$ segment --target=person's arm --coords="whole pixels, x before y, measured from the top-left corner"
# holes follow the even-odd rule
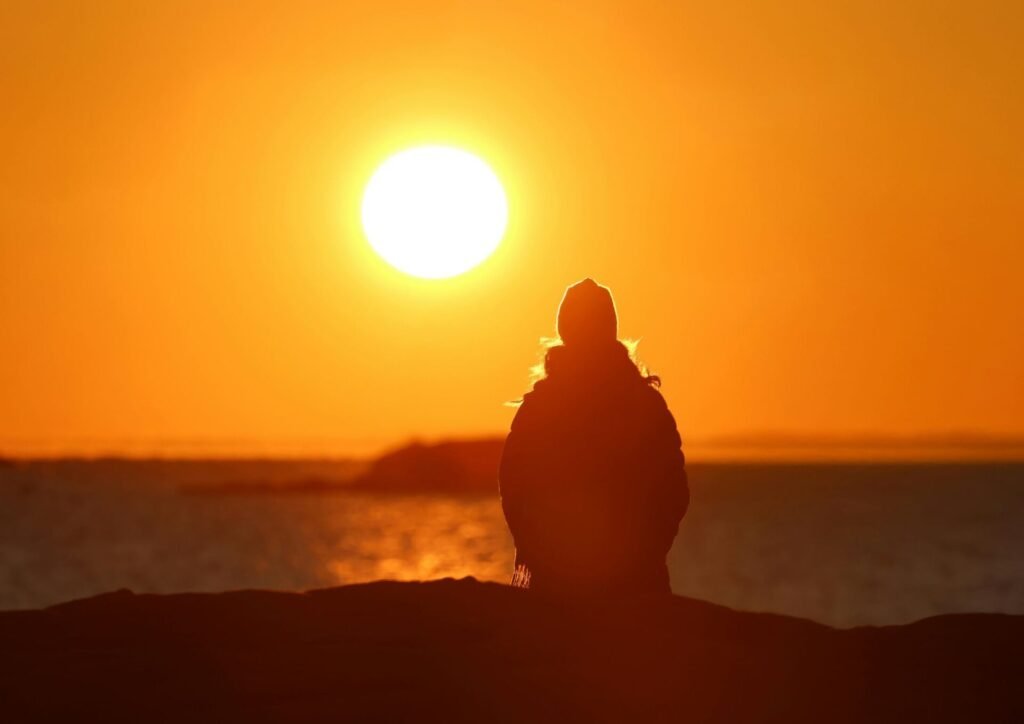
[[[531,477],[532,438],[536,432],[532,431],[530,394],[527,394],[517,412],[506,440],[498,472],[500,497],[503,510],[509,528],[517,547],[521,547],[524,530],[527,526],[525,513],[526,507],[526,489]]]
[[[676,423],[661,394],[652,389],[656,421],[654,436],[654,455],[657,461],[657,472],[654,493],[656,511],[658,518],[656,539],[659,549],[667,553],[678,531],[679,525],[689,506],[690,496],[684,454]]]

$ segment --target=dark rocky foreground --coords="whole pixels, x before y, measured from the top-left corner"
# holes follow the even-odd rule
[[[305,593],[237,592],[218,594],[141,595],[119,592],[36,611],[0,613],[0,721],[203,722],[411,721],[810,722],[1024,722],[1024,616],[945,615],[905,626],[840,630],[784,616],[745,613],[690,599],[576,604],[544,602],[525,592],[467,579],[417,583],[382,582]]]

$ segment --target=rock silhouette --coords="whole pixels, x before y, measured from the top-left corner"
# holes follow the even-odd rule
[[[0,613],[0,719],[6,722],[228,722],[565,722],[835,722],[1012,722],[1024,717],[1019,685],[1023,677],[1024,617],[990,614],[947,615],[903,626],[841,630],[785,616],[739,612],[693,599],[665,596],[564,606],[505,585],[449,580],[420,583],[381,582],[302,593],[249,592],[214,594],[137,595],[123,591],[40,610]]]

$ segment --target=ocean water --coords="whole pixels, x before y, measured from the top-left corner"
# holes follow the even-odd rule
[[[142,592],[214,591],[245,588],[302,590],[384,578],[413,579],[471,575],[483,580],[508,581],[514,553],[496,495],[466,496],[343,493],[233,494],[202,495],[182,491],[199,473],[156,464],[96,463],[0,467],[0,609],[38,607],[121,588]],[[690,465],[692,501],[669,560],[674,592],[738,608],[796,615],[839,626],[903,623],[939,613],[980,611],[1024,614],[1024,464],[746,465]]]

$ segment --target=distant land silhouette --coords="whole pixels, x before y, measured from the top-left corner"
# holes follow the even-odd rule
[[[690,459],[703,460],[753,459],[762,456],[799,462],[808,458],[841,456],[845,459],[869,459],[873,455],[891,456],[903,459],[922,461],[929,459],[1024,460],[1024,436],[994,434],[966,431],[912,435],[887,435],[866,433],[822,434],[782,431],[750,431],[733,434],[698,437],[688,436],[684,428],[683,435]],[[0,465],[9,467],[20,462],[31,461],[111,462],[124,460],[157,463],[182,461],[188,464],[267,464],[285,467],[293,464],[328,465],[340,462],[365,465],[408,448],[428,448],[440,445],[475,445],[482,442],[503,439],[505,434],[453,437],[431,441],[415,439],[397,444],[377,455],[365,456],[326,453],[274,454],[245,454],[239,442],[223,454],[215,453],[219,448],[215,441],[195,445],[201,452],[183,450],[180,445],[170,446],[166,452],[158,441],[146,446],[134,445],[131,452],[98,455],[68,454],[17,454],[10,452],[19,448],[0,444]]]
[[[373,491],[413,492],[427,490],[452,493],[497,492],[497,471],[504,443],[503,438],[486,438],[474,440],[448,441],[433,444],[413,443],[376,458],[365,473],[356,477],[350,484],[352,488]]]
[[[777,432],[753,432],[706,438],[697,444],[705,453],[717,458],[765,456],[771,458],[811,459],[840,457],[870,459],[880,457],[923,461],[932,460],[963,459],[991,460],[1024,459],[1024,437],[994,435],[966,432],[896,436],[871,434],[849,435],[819,435]]]
[[[1023,678],[1024,616],[988,614],[944,615],[901,626],[837,629],[787,616],[741,612],[681,596],[604,601],[569,608],[553,606],[509,586],[448,579],[424,583],[381,582],[300,593],[247,591],[216,594],[137,595],[122,591],[39,610],[0,613],[0,719],[12,722],[75,721],[225,721],[626,722],[767,722],[806,723],[1009,722],[1024,720]]]
[[[497,470],[505,438],[484,437],[433,442],[411,441],[371,459],[325,458],[201,458],[66,458],[40,459],[0,458],[0,468],[29,468],[38,473],[76,477],[135,480],[157,480],[177,484],[184,492],[198,494],[313,494],[346,491],[397,493],[497,494]],[[1024,438],[960,434],[907,437],[831,437],[767,433],[709,439],[690,446],[704,453],[696,455],[690,463],[695,469],[723,465],[830,463],[859,465],[877,462],[1001,462],[1024,461]]]

